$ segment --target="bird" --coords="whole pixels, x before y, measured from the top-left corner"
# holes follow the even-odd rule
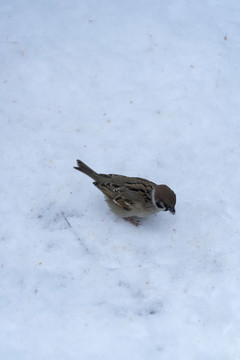
[[[168,211],[175,215],[176,195],[172,189],[166,185],[163,184],[159,185],[146,179],[138,177],[132,177],[114,174],[105,174],[97,173],[83,162],[77,159],[77,166],[74,166],[75,169],[87,175],[94,180],[93,184],[105,195],[105,199],[111,210],[117,215],[129,221],[133,224],[138,226],[140,224],[139,220],[135,221],[133,218],[140,218],[163,211]]]

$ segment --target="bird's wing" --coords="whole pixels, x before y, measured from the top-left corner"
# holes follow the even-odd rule
[[[147,202],[151,202],[151,198],[150,196],[152,188],[151,184],[148,184],[149,189],[146,189],[146,184],[139,182],[134,183],[130,182],[125,182],[124,185],[120,185],[113,182],[94,182],[94,185],[100,190],[110,199],[117,205],[125,210],[129,210],[136,209],[139,205],[141,203]]]

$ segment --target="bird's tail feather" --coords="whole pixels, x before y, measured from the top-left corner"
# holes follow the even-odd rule
[[[99,177],[99,175],[93,170],[84,163],[82,161],[78,160],[77,161],[77,165],[79,166],[73,168],[75,168],[75,169],[80,171],[92,178],[92,179],[97,180]]]

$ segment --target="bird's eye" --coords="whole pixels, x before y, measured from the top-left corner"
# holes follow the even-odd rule
[[[156,204],[157,207],[161,209],[165,209],[165,206],[163,202],[161,201],[157,201]]]

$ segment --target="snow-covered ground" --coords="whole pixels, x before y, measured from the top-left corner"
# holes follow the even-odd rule
[[[17,0],[1,0],[0,5],[0,84],[1,190],[0,213],[0,358],[10,360],[113,360],[156,360],[236,360],[240,358],[240,225],[239,214],[240,146],[240,71],[240,0],[166,0],[80,0],[43,1]],[[110,213],[101,193],[91,183],[91,179],[73,169],[77,157],[99,172],[146,177],[155,182],[168,184],[177,194],[176,216],[164,213],[144,219],[138,228]]]

